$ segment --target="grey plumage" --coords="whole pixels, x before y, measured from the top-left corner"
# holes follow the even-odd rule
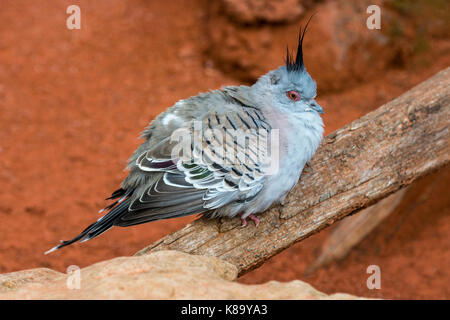
[[[322,108],[315,102],[316,84],[304,67],[302,47],[305,30],[300,33],[296,60],[287,55],[286,64],[263,75],[253,86],[238,86],[226,87],[182,100],[157,117],[141,134],[144,141],[130,157],[128,167],[129,173],[119,189],[107,199],[117,200],[104,209],[108,213],[88,227],[78,236],[51,249],[47,253],[80,240],[84,241],[94,238],[114,226],[129,226],[157,220],[184,216],[199,213],[207,217],[233,217],[240,214],[243,221],[248,217],[258,221],[254,214],[262,212],[276,202],[283,201],[288,192],[297,182],[305,164],[312,156],[319,145],[323,135],[323,123],[319,113],[323,113]],[[188,155],[174,156],[173,152],[179,142],[173,139],[175,133],[183,128],[187,133],[195,135],[195,127],[201,123],[200,143],[190,142]],[[273,157],[271,150],[279,150],[279,156],[276,160],[277,168],[274,173],[268,173],[267,164],[262,160]],[[269,140],[275,133],[279,136],[277,140]],[[260,140],[269,141],[269,144],[260,144]],[[230,160],[230,154],[237,155]]]

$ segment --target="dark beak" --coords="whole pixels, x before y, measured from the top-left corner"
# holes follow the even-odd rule
[[[320,105],[314,100],[312,100],[310,104],[310,107],[319,113],[322,114],[324,113],[324,111]]]

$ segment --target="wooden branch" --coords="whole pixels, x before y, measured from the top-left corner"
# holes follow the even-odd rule
[[[137,253],[139,255],[158,250],[171,249],[194,254],[219,257],[237,266],[241,275],[257,267],[274,255],[351,213],[369,206],[421,177],[449,163],[449,137],[448,122],[450,118],[450,69],[449,67],[396,99],[327,136],[312,160],[310,167],[302,175],[298,184],[289,194],[283,206],[277,205],[259,215],[261,222],[257,228],[251,223],[245,228],[241,228],[239,218],[231,219],[211,220],[199,219],[180,230],[163,238]]]
[[[321,251],[317,258],[307,269],[304,273],[310,274],[317,269],[325,266],[334,261],[338,261],[344,259],[355,246],[357,245],[379,225],[386,218],[397,209],[404,197],[409,187],[408,186],[381,200],[375,204],[363,210],[357,214],[346,218],[338,223],[332,232],[325,241],[321,244]]]

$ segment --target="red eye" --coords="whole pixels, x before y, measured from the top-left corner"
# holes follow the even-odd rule
[[[287,95],[290,100],[295,101],[299,101],[301,97],[300,98],[300,94],[296,91],[293,90],[286,92]]]

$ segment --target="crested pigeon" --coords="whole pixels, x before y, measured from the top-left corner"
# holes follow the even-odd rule
[[[307,24],[303,31],[300,29],[295,59],[287,51],[286,64],[262,76],[251,86],[228,86],[179,101],[154,119],[141,135],[144,141],[131,156],[128,166],[129,173],[119,188],[106,200],[116,200],[100,212],[108,212],[70,241],[65,241],[45,253],[51,252],[78,241],[83,242],[96,237],[114,226],[130,226],[152,221],[196,214],[211,218],[240,216],[244,227],[249,217],[258,225],[259,219],[254,215],[267,209],[274,203],[283,201],[287,194],[298,181],[303,168],[318,148],[323,136],[322,108],[316,101],[316,83],[305,69],[302,46]]]

